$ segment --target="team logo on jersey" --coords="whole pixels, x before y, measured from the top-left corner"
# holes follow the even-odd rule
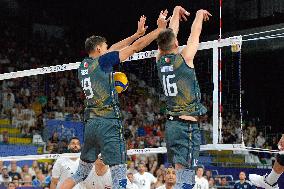
[[[166,56],[165,61],[165,62],[169,63],[170,62],[170,58],[167,58]]]
[[[89,66],[87,62],[84,63],[84,68],[88,68],[88,66]]]

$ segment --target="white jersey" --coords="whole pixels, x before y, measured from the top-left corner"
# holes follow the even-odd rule
[[[75,161],[68,158],[61,157],[57,159],[53,167],[52,174],[52,178],[60,179],[59,180],[59,181],[56,188],[59,188],[60,186],[67,178],[72,176],[76,171],[79,165],[79,159],[78,157]],[[78,185],[76,185],[76,186],[72,188],[78,188]]]
[[[155,189],[166,189],[166,185],[163,185],[157,188]]]
[[[209,185],[208,180],[203,177],[199,178],[196,176],[195,177],[195,185],[193,189],[209,189]]]
[[[157,182],[157,180],[151,173],[147,172],[146,172],[142,175],[139,173],[134,174],[134,182],[138,187],[140,189],[149,189],[151,188],[151,184]]]
[[[129,179],[127,183],[126,189],[139,189],[137,185],[134,183],[129,182]]]
[[[109,168],[108,168],[106,173],[102,176],[98,176],[95,170],[95,163],[94,166],[92,170],[88,176],[83,182],[79,183],[81,189],[111,189],[112,187],[112,183],[111,172]]]

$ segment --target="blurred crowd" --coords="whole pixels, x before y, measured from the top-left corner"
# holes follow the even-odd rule
[[[11,181],[17,187],[45,187],[45,185],[48,189],[51,181],[51,176],[52,164],[48,163],[49,162],[41,163],[36,162],[38,161],[33,161],[32,166],[30,166],[27,164],[21,167],[18,166],[16,161],[11,161],[9,165],[5,167],[2,161],[0,161],[0,186],[8,186]]]
[[[52,163],[45,162],[39,163],[34,160],[31,167],[26,164],[21,167],[18,166],[16,161],[11,161],[8,166],[4,166],[0,160],[0,186],[6,187],[10,189],[18,187],[39,187],[45,189],[49,189],[51,181],[52,175]],[[128,164],[127,176],[132,187],[136,184],[138,188],[152,189],[156,189],[161,186],[165,185],[167,167],[163,164],[158,166],[157,161],[152,155],[143,159],[144,161],[137,162],[133,161],[129,161]],[[246,173],[242,171],[240,172],[239,177],[234,179],[231,175],[221,175],[215,174],[210,170],[206,170],[204,167],[200,166],[196,168],[196,175],[195,177],[196,185],[193,189],[218,189],[233,188],[241,183],[253,186],[246,179]],[[177,178],[173,177],[173,182],[175,182]],[[10,185],[15,187],[10,188]],[[245,188],[250,189],[248,186]],[[175,175],[174,169],[173,174]]]

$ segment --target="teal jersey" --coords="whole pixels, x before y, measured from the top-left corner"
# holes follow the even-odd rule
[[[200,102],[201,98],[201,94],[198,82],[196,76],[195,69],[188,66],[183,58],[181,54],[169,54],[161,57],[157,62],[157,66],[159,78],[164,90],[164,93],[166,97],[167,110],[169,115],[177,116],[181,115],[185,115],[198,116],[203,115],[208,111]]]
[[[95,59],[88,57],[83,60],[80,65],[78,71],[78,78],[80,81],[86,98],[85,103],[86,109],[90,109],[96,116],[110,118],[119,118],[120,116],[119,104],[118,100],[118,96],[114,86],[113,76],[113,72],[112,66],[119,63],[119,57],[117,60],[118,55],[113,52],[107,54]]]

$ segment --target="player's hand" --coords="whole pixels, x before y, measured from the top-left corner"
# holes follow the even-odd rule
[[[284,134],[282,134],[282,136],[278,144],[279,149],[280,151],[284,151]]]
[[[143,36],[145,33],[148,27],[149,26],[145,26],[146,18],[144,15],[142,17],[141,15],[139,22],[138,20],[137,31],[136,33],[140,36]]]
[[[191,14],[189,12],[182,7],[181,6],[177,6],[174,8],[174,12],[178,12],[179,14],[179,20],[182,21],[187,21],[187,17]]]
[[[168,11],[166,10],[162,11],[161,11],[159,16],[157,20],[157,24],[158,28],[166,29],[168,21],[169,21],[171,17],[170,16],[167,20],[167,17]]]
[[[206,10],[201,9],[199,10],[198,10],[196,14],[198,15],[196,16],[202,16],[203,17],[203,21],[209,21],[209,17],[213,16]]]

